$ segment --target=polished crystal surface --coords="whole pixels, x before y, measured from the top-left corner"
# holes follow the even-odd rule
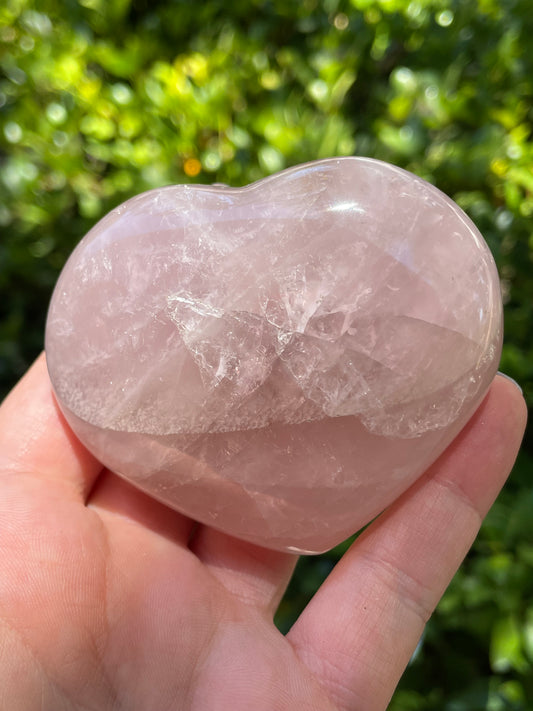
[[[496,371],[501,350],[502,314],[499,281],[491,254],[473,223],[449,198],[424,181],[391,165],[365,158],[341,158],[304,164],[240,189],[217,186],[171,186],[141,194],[117,208],[98,223],[78,245],[61,274],[50,304],[46,335],[47,363],[58,402],[75,433],[107,466],[158,499],[201,522],[256,543],[276,549],[315,552],[329,548],[360,528],[405,490],[446,447],[479,405]]]

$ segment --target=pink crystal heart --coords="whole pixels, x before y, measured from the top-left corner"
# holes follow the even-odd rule
[[[426,182],[396,167],[371,159],[347,158],[319,161],[295,167],[241,189],[201,186],[171,186],[141,194],[112,211],[79,243],[60,276],[50,304],[46,335],[47,364],[59,405],[76,435],[105,465],[161,501],[203,523],[269,548],[304,552],[322,552],[344,539],[389,505],[437,458],[475,411],[496,372],[501,349],[502,313],[498,276],[491,254],[473,223],[450,199]]]

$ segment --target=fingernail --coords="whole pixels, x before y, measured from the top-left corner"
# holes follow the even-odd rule
[[[512,383],[517,387],[521,394],[523,394],[523,391],[521,387],[518,383],[517,381],[516,381],[508,375],[500,371],[498,371],[498,375],[499,375],[503,377]]]

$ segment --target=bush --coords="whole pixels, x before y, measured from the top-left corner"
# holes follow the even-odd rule
[[[468,212],[486,237],[499,265],[506,308],[506,339],[501,367],[523,385],[528,402],[533,403],[533,305],[533,145],[531,141],[533,79],[531,0],[243,0],[191,3],[184,0],[5,0],[0,10],[0,291],[0,390],[5,393],[41,349],[47,302],[60,268],[74,245],[100,216],[131,195],[164,184],[183,182],[221,182],[241,185],[298,162],[336,155],[369,155],[396,163],[437,184]],[[533,542],[529,523],[533,515],[533,499],[528,480],[533,442],[529,434],[512,480],[492,512],[473,551],[440,606],[390,708],[423,710],[527,709],[533,694]],[[341,549],[321,557],[303,559],[277,619],[286,628],[339,556]]]

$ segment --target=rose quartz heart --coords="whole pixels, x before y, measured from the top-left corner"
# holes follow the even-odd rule
[[[365,158],[340,158],[295,167],[241,189],[200,186],[170,186],[137,196],[111,212],[79,243],[62,272],[51,300],[46,333],[46,350],[50,375],[62,412],[79,438],[105,465],[145,491],[197,521],[266,547],[313,553],[326,550],[360,528],[401,494],[450,443],[479,405],[496,371],[501,350],[502,312],[498,276],[491,254],[473,223],[449,198],[421,179],[388,164]]]

